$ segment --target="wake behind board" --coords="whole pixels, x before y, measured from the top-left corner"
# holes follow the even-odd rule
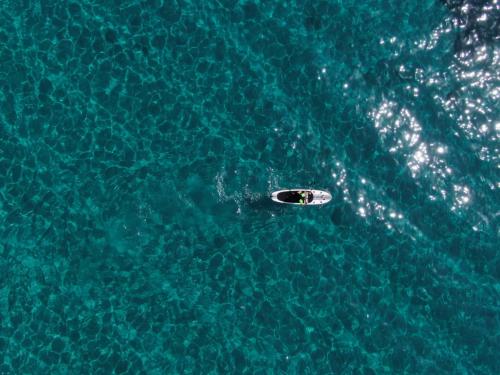
[[[271,196],[272,200],[278,203],[298,205],[322,205],[328,203],[332,198],[331,194],[326,191],[306,189],[288,189],[286,190],[281,190],[273,192]],[[308,196],[306,200],[301,194],[301,192]],[[303,203],[301,203],[301,199]]]

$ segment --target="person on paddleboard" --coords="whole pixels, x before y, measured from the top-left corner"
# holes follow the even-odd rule
[[[308,202],[309,192],[301,191],[299,193],[300,197],[299,202],[301,205],[306,205]]]

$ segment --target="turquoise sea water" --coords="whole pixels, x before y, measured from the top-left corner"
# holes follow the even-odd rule
[[[497,1],[378,0],[284,1],[48,1],[3,1],[0,6],[0,374],[173,374],[177,373],[320,374],[500,374],[500,259],[498,250],[499,216],[500,51]],[[332,191],[334,201],[325,207],[285,207],[271,203],[268,196],[275,189],[311,186]]]

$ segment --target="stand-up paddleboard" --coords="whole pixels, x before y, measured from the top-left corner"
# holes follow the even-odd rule
[[[281,190],[273,192],[271,196],[272,200],[278,203],[290,204],[299,205],[322,205],[328,203],[332,199],[332,195],[326,191],[306,189],[289,189],[285,190]]]

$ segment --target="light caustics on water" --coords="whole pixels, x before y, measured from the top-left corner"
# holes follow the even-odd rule
[[[332,170],[331,175],[335,182],[336,187],[339,189],[342,200],[356,208],[356,214],[365,219],[372,217],[381,222],[390,230],[394,229],[403,233],[414,232],[416,228],[410,228],[402,212],[392,203],[387,204],[382,202],[391,202],[383,191],[372,183],[367,178],[353,175],[349,176],[347,170],[340,161],[335,161]],[[352,179],[357,180],[357,189],[353,186]]]
[[[432,95],[432,99],[443,111],[455,125],[449,129],[446,138],[428,141],[423,133],[423,126],[411,109],[395,100],[383,99],[377,108],[373,109],[369,114],[382,144],[397,158],[402,158],[411,172],[411,176],[422,186],[431,188],[428,197],[431,201],[440,200],[446,202],[451,212],[459,212],[474,205],[474,190],[465,181],[467,176],[448,162],[449,154],[456,152],[453,145],[447,144],[455,138],[464,137],[475,145],[473,149],[476,155],[480,160],[493,163],[499,168],[498,160],[499,154],[498,142],[499,129],[498,102],[500,86],[500,49],[496,46],[484,45],[465,52],[457,52],[446,70],[436,71],[431,67],[421,67],[410,69],[401,64],[399,71],[408,77],[412,77],[414,84],[405,87],[418,102],[420,92],[424,90]],[[419,40],[413,44],[418,48],[414,53],[435,48],[441,38],[452,31],[451,25],[458,22],[448,20],[431,33],[431,38]],[[455,82],[457,88],[449,94],[450,81]],[[490,182],[489,187],[494,190],[499,187],[499,182]],[[424,128],[431,128],[439,125],[434,123],[426,123]],[[438,116],[434,121],[448,121]],[[485,218],[484,214],[477,212],[478,217]],[[480,65],[487,62],[487,69]],[[477,230],[478,226],[474,225],[472,229]]]
[[[471,228],[476,230],[490,223],[483,211],[474,207],[476,192],[468,174],[455,160],[463,157],[456,141],[465,142],[470,141],[475,157],[499,167],[498,159],[499,151],[497,144],[500,122],[497,105],[500,87],[499,47],[495,44],[480,44],[476,33],[472,32],[468,38],[464,48],[457,49],[451,58],[443,54],[443,45],[452,48],[458,33],[465,29],[465,23],[456,14],[447,17],[425,36],[419,35],[403,41],[397,36],[385,36],[379,39],[379,44],[388,50],[393,61],[405,59],[396,70],[405,83],[399,87],[391,87],[406,100],[401,100],[393,95],[380,95],[378,104],[369,109],[366,114],[371,120],[381,143],[395,159],[403,161],[417,185],[426,192],[428,201],[443,202],[451,213],[469,216]],[[356,213],[363,218],[376,217],[390,228],[395,227],[388,219],[403,219],[404,215],[395,207],[390,207],[379,202],[386,199],[380,188],[367,196],[365,187],[370,185],[369,178],[358,175],[347,167],[340,166],[341,161],[331,160],[333,181],[339,187],[342,198],[354,207]],[[332,84],[331,70],[326,58],[322,58],[313,78],[331,88]],[[493,4],[486,4],[480,13],[475,15],[479,23],[487,21],[499,7],[496,0]],[[431,101],[438,113],[431,117],[422,112],[422,108],[415,108],[414,103],[422,103]],[[357,72],[341,86],[346,97],[352,94],[351,86],[362,77]],[[443,128],[442,136],[429,135],[431,128]],[[500,187],[500,181],[486,181],[492,191]],[[436,68],[438,61],[449,61],[445,68]],[[460,11],[462,15],[469,13],[469,6],[465,4]],[[327,45],[321,45],[321,50],[329,50]],[[417,62],[422,58],[427,64]]]

